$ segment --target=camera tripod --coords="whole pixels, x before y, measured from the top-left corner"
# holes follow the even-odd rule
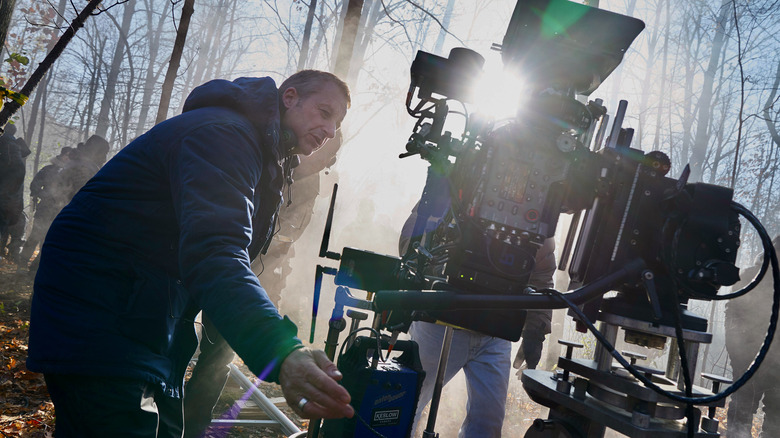
[[[538,370],[525,370],[522,376],[523,387],[534,401],[550,408],[548,419],[536,419],[526,434],[527,438],[547,437],[590,438],[603,437],[608,427],[628,436],[640,438],[661,437],[686,437],[688,425],[682,421],[686,416],[686,406],[665,397],[646,387],[619,365],[613,365],[611,353],[600,343],[592,360],[572,358],[573,350],[582,344],[560,340],[566,351],[558,360],[559,371],[554,373]],[[646,356],[640,353],[624,351],[623,356],[630,358],[633,366],[659,386],[671,392],[682,395],[683,384],[674,328],[655,324],[628,316],[602,311],[599,317],[601,333],[614,345],[621,328],[635,344],[657,348],[667,337],[671,339],[669,358],[665,370],[658,370],[635,364],[639,360],[646,360]],[[684,347],[687,353],[691,381],[694,377],[699,346],[711,342],[712,334],[702,331],[683,329]],[[718,437],[718,422],[715,418],[715,408],[725,406],[725,400],[705,405],[709,408],[706,416],[695,410],[695,438]],[[729,379],[709,374],[700,375],[713,382],[713,391],[717,393],[721,384],[730,383]],[[714,393],[702,387],[693,386],[693,396],[710,396]]]

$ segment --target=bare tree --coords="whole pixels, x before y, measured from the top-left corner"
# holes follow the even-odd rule
[[[174,83],[180,62],[188,30],[191,17],[194,11],[194,0],[185,0],[183,7],[176,38],[173,49],[169,65],[162,88],[160,102],[156,119],[156,123],[160,123],[166,119]]]
[[[351,60],[363,7],[364,0],[348,0],[341,38],[339,43],[336,60],[334,67],[334,74],[346,80],[349,73],[350,65]]]
[[[449,27],[455,2],[455,0],[448,0],[447,5],[445,9],[444,16],[442,20],[442,26],[439,32],[433,51],[434,54],[441,54],[443,49],[444,44],[447,34],[447,28]]]
[[[5,43],[6,37],[11,20],[12,16],[15,6],[16,0],[4,0],[0,2],[0,54],[2,53],[2,49],[5,47]]]
[[[127,36],[130,30],[134,9],[135,2],[126,2],[121,26],[119,26],[119,37],[115,44],[115,48],[108,74],[106,85],[100,107],[95,134],[105,137],[109,126],[109,112],[111,108],[116,91],[116,84],[124,56],[124,52],[127,47]],[[109,17],[111,12],[106,12]]]
[[[302,70],[306,68],[306,64],[308,57],[309,47],[311,34],[311,30],[316,10],[317,0],[311,0],[308,8],[307,17],[301,44],[301,49],[298,64],[298,70]]]
[[[29,146],[34,129],[39,105],[42,105],[41,111],[43,115],[41,119],[41,127],[39,131],[38,141],[35,150],[33,173],[37,173],[40,163],[41,152],[43,144],[43,140],[47,99],[43,99],[44,95],[48,94],[48,86],[54,72],[52,72],[45,76],[41,86],[42,90],[36,96],[35,103],[33,107],[33,114],[30,122],[25,130],[25,139]],[[67,4],[67,0],[60,0],[57,10],[58,12],[55,22],[55,28],[60,28],[64,20],[63,14]],[[50,51],[56,43],[56,36],[53,31],[49,44],[48,50]]]
[[[147,68],[142,87],[143,92],[140,104],[137,125],[135,132],[136,137],[142,134],[146,128],[146,121],[152,97],[156,90],[157,81],[162,69],[158,69],[157,60],[160,44],[160,39],[163,32],[163,27],[168,16],[166,7],[159,14],[156,25],[153,25],[154,19],[154,0],[147,0],[146,5],[146,26],[147,34],[146,39],[148,46]]]
[[[43,61],[33,73],[20,92],[23,96],[29,96],[42,79],[48,70],[59,56],[78,30],[101,2],[100,0],[91,0],[73,21],[56,44]],[[23,105],[19,102],[14,100],[5,104],[0,112],[0,127],[4,127],[12,115]]]
[[[731,10],[730,6],[732,0],[724,0],[719,12],[712,44],[708,66],[704,73],[704,81],[699,98],[697,124],[691,159],[691,180],[696,181],[701,180],[707,146],[709,138],[709,125],[711,114],[711,103],[713,96],[714,79],[719,66],[722,53],[721,49],[727,36],[726,29]]]

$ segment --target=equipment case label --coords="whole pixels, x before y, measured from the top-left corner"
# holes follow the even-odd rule
[[[373,411],[372,416],[371,427],[379,427],[394,426],[400,424],[401,412],[401,408],[384,408],[382,409],[377,409]]]

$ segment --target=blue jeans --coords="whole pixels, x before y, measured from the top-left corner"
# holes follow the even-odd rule
[[[463,368],[467,385],[467,413],[459,432],[459,438],[500,438],[504,418],[510,370],[511,345],[509,341],[484,335],[471,331],[455,329],[444,379],[445,385]],[[417,430],[418,423],[422,423],[421,432],[428,420],[421,418],[422,411],[431,400],[445,330],[444,326],[423,322],[414,322],[409,332],[413,340],[418,342],[421,362],[426,374],[418,404],[413,431]]]

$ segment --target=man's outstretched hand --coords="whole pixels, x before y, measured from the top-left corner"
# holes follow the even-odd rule
[[[337,383],[342,377],[336,366],[328,359],[323,351],[304,348],[296,350],[289,354],[282,364],[280,369],[279,380],[287,403],[300,415],[305,418],[351,418],[354,414],[353,408],[349,405],[350,397],[346,389]],[[302,403],[303,398],[306,402]]]

